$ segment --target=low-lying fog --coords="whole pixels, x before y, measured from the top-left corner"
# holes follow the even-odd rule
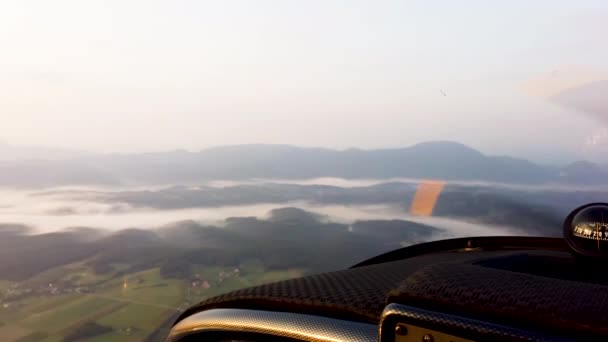
[[[322,203],[306,200],[268,201],[262,200],[258,203],[227,205],[194,205],[187,207],[157,207],[131,203],[127,201],[113,200],[125,193],[135,192],[152,195],[168,187],[139,188],[55,188],[23,191],[7,190],[0,190],[0,223],[13,223],[31,226],[37,232],[49,232],[71,227],[90,227],[117,230],[127,228],[156,228],[176,221],[193,220],[220,226],[227,217],[252,216],[263,218],[273,209],[289,206],[296,207],[326,216],[328,220],[343,223],[351,223],[358,220],[386,220],[397,219],[408,220],[433,226],[445,230],[445,234],[436,238],[479,235],[502,235],[525,234],[524,229],[503,225],[474,223],[474,219],[456,219],[449,217],[429,217],[413,216],[408,213],[411,196],[418,181],[409,179],[395,179],[390,182],[399,182],[404,186],[410,185],[409,200],[404,192],[402,203],[338,203],[334,202]],[[187,192],[191,189],[216,190],[220,191],[238,186],[290,184],[309,185],[329,185],[347,189],[362,189],[367,186],[383,184],[390,181],[384,180],[349,180],[330,178],[297,181],[275,180],[260,180],[244,182],[212,182],[201,187],[183,187]],[[477,186],[494,187],[498,193],[505,186],[485,183],[473,183]],[[171,203],[171,193],[163,195],[162,201]],[[206,197],[206,192],[196,194],[200,197]]]

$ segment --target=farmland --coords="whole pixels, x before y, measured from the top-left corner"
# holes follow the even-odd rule
[[[211,267],[193,264],[191,277],[180,279],[162,277],[159,266],[123,275],[119,266],[114,269],[115,275],[98,276],[82,267],[71,265],[44,272],[24,282],[1,282],[3,297],[0,313],[0,334],[4,341],[26,342],[31,341],[144,341],[171,317],[191,305],[208,297],[242,287],[289,278],[299,274],[301,270],[268,271],[259,263],[253,262],[244,263],[241,267]],[[41,282],[54,280],[81,279],[78,283],[65,282],[49,283],[40,290]],[[83,327],[89,327],[100,334],[83,335]]]

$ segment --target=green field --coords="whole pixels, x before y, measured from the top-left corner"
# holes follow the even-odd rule
[[[44,331],[52,334],[62,332],[70,328],[94,319],[100,316],[114,311],[125,304],[100,298],[86,296],[77,300],[70,302],[55,309],[51,309],[41,313],[32,315],[21,322],[23,326],[38,330]]]
[[[24,320],[47,312],[64,306],[71,302],[81,298],[78,294],[65,294],[65,295],[49,296],[34,296],[28,297],[18,302],[17,302],[22,309],[16,310],[3,310],[2,314],[4,318],[12,321],[19,320]]]
[[[0,280],[0,291],[2,291],[8,288],[13,282],[10,281]]]
[[[2,341],[15,341],[28,335],[32,332],[25,328],[15,325],[11,324],[7,324],[0,327],[0,337],[2,337]]]
[[[0,335],[3,341],[17,341],[21,342],[42,341],[46,342],[61,341],[66,335],[75,331],[87,322],[93,322],[100,326],[111,328],[111,332],[81,340],[84,341],[142,341],[165,322],[170,316],[205,298],[240,288],[294,277],[299,274],[299,270],[266,270],[259,262],[251,261],[237,268],[215,267],[193,265],[191,279],[168,279],[161,277],[159,267],[114,278],[111,274],[97,275],[82,263],[68,265],[62,268],[50,269],[29,279],[21,284],[42,284],[53,281],[66,284],[90,285],[90,293],[31,294],[12,302],[9,308],[0,308],[0,320],[4,325],[0,327]],[[12,283],[1,281],[0,290],[9,287]],[[124,265],[113,265],[117,268],[125,269]],[[209,288],[202,286],[204,281]]]
[[[165,279],[161,278],[159,267],[145,271],[132,274],[128,276],[113,280],[104,284],[104,289],[98,294],[118,299],[126,300],[152,304],[177,309],[183,300],[184,294],[185,280]]]

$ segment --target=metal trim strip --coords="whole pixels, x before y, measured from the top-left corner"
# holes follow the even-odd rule
[[[177,323],[170,331],[167,341],[178,341],[182,338],[194,334],[203,334],[207,332],[217,332],[226,331],[244,333],[253,333],[308,341],[321,342],[331,341],[335,342],[342,341],[365,342],[378,341],[378,325],[329,318],[320,316],[283,312],[241,309],[212,309],[194,314]]]

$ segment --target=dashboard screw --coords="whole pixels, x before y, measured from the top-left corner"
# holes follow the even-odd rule
[[[408,333],[407,327],[406,327],[402,325],[397,325],[395,329],[395,333],[398,335],[407,335]]]

